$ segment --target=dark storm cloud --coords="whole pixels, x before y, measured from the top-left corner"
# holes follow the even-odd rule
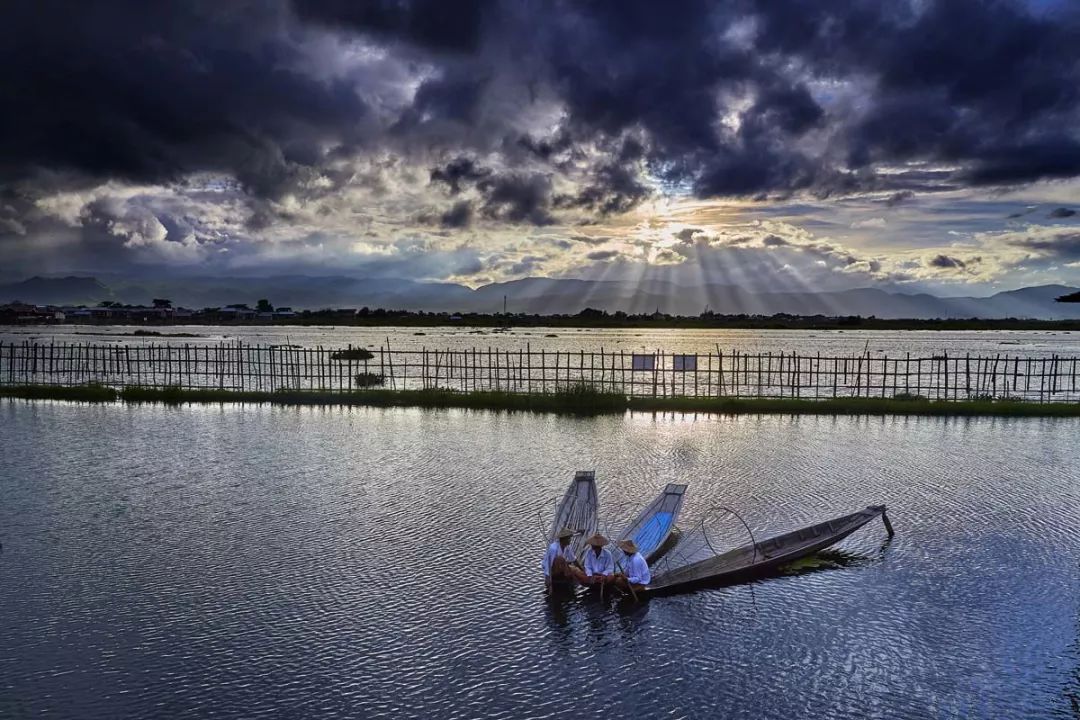
[[[1073,232],[1053,235],[1046,237],[1031,237],[1021,238],[1011,241],[1012,245],[1034,251],[1040,255],[1066,261],[1073,261],[1080,260],[1080,233]]]
[[[407,109],[394,129],[399,133],[406,133],[424,124],[427,119],[434,118],[462,123],[471,123],[475,121],[487,82],[487,78],[479,78],[464,73],[460,75],[454,74],[426,81],[418,88],[411,107]]]
[[[697,195],[751,195],[809,189],[824,195],[873,189],[906,189],[894,176],[873,172],[882,163],[935,162],[960,166],[952,181],[974,185],[1014,183],[1080,174],[1077,138],[1058,129],[1075,127],[1079,95],[1075,49],[1080,40],[1078,13],[1065,7],[1055,15],[1034,16],[1022,3],[991,0],[941,0],[925,3],[762,1],[720,5],[690,2],[662,6],[656,3],[576,4],[553,20],[560,54],[552,53],[551,67],[570,112],[569,124],[578,135],[616,134],[637,126],[645,130],[652,170],[674,181],[690,181]],[[828,93],[810,91],[812,78],[863,84],[865,111],[829,103]],[[754,103],[736,130],[716,132],[716,119],[724,112],[726,92],[749,94]],[[807,152],[797,140],[820,128],[832,128],[835,148],[848,147],[843,155]],[[744,42],[725,42],[722,32],[740,20],[751,20]]]
[[[575,196],[561,196],[555,199],[555,206],[563,208],[586,208],[604,215],[623,213],[635,207],[650,195],[650,190],[642,183],[638,172],[626,166],[612,163],[600,166],[596,171],[590,183]]]
[[[943,269],[963,269],[967,266],[963,260],[943,254],[939,254],[929,260],[928,264],[932,267]]]
[[[968,186],[1019,184],[1080,175],[1080,89],[1076,49],[1080,44],[1080,9],[1067,4],[1036,13],[1020,0],[938,0],[874,1],[782,0],[573,2],[566,0],[269,0],[259,3],[224,3],[207,0],[76,2],[7,3],[0,12],[0,184],[58,169],[86,178],[168,182],[203,169],[232,175],[252,197],[272,199],[316,185],[328,193],[358,179],[338,164],[366,154],[385,153],[406,159],[450,158],[430,172],[430,180],[453,196],[468,188],[483,215],[510,223],[551,224],[560,209],[623,214],[656,191],[759,198],[805,191],[824,197],[869,191],[890,193],[889,206],[918,193]],[[301,49],[314,38],[372,44],[403,68],[401,78],[382,72],[365,75],[306,61]],[[267,210],[253,213],[253,227],[288,220]],[[25,226],[21,217],[6,217],[9,232]],[[397,82],[394,103],[379,94]]]
[[[465,228],[470,226],[473,219],[474,213],[472,204],[468,201],[459,201],[452,206],[440,216],[440,224],[445,228]]]
[[[478,165],[474,159],[466,156],[461,156],[450,161],[444,166],[433,168],[430,173],[431,182],[444,183],[452,194],[458,194],[466,184],[474,183],[491,175],[491,170]]]
[[[0,162],[5,178],[22,177],[37,168],[70,170],[96,178],[117,178],[148,182],[170,181],[192,171],[215,170],[231,173],[255,194],[273,196],[303,177],[306,168],[320,160],[314,145],[326,138],[348,138],[355,123],[366,114],[365,104],[345,81],[316,81],[289,69],[295,62],[294,49],[276,30],[284,15],[272,5],[181,2],[146,3],[120,0],[109,3],[73,3],[47,1],[7,4],[0,14]]]
[[[300,18],[336,27],[347,27],[391,40],[400,39],[432,50],[458,52],[475,50],[481,39],[485,21],[496,9],[496,0],[353,0],[294,0],[293,4]]]
[[[554,220],[550,212],[552,201],[552,186],[550,177],[537,173],[507,173],[478,182],[477,187],[485,194],[484,213],[489,217],[503,220],[513,223],[528,223],[540,226],[552,224]]]
[[[594,251],[587,254],[587,259],[593,261],[606,261],[618,257],[620,253],[613,250],[602,250],[600,251]]]
[[[884,203],[886,206],[891,208],[896,207],[914,198],[915,194],[912,190],[903,190],[892,194],[885,198]]]

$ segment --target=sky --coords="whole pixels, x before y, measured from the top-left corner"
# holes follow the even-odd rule
[[[87,4],[40,0],[0,8],[0,279],[75,272],[132,275],[342,275],[480,284],[534,276],[736,284],[752,290],[834,290],[863,287],[978,295],[1044,283],[1080,283],[1080,3],[1050,0],[757,0],[705,1],[495,0],[104,0]]]

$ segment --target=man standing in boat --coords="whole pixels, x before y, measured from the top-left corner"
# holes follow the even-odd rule
[[[605,548],[608,543],[608,539],[598,533],[596,533],[586,541],[591,548],[584,553],[584,576],[582,580],[583,584],[599,585],[611,582],[614,578],[614,561],[611,552]]]
[[[640,553],[635,543],[629,539],[618,542],[618,546],[623,552],[625,556],[625,565],[622,572],[615,575],[614,581],[617,587],[626,591],[640,591],[651,582],[651,574],[646,560]]]
[[[575,578],[574,574],[576,557],[570,543],[575,533],[566,527],[557,532],[556,540],[549,545],[543,561],[543,567],[546,585],[550,588],[552,582],[572,582]]]

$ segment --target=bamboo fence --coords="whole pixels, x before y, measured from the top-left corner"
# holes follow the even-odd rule
[[[494,348],[391,350],[389,344],[370,350],[369,360],[340,358],[340,348],[240,344],[85,344],[24,342],[0,344],[0,385],[81,385],[95,383],[112,387],[207,388],[246,391],[307,390],[329,392],[349,392],[368,388],[547,393],[583,383],[599,390],[631,396],[680,397],[785,397],[809,399],[912,396],[944,400],[1007,398],[1043,402],[1079,401],[1077,356],[1026,357],[1007,355],[972,355],[892,356],[870,353],[840,356],[787,353],[746,353],[736,350],[693,353],[547,350]]]

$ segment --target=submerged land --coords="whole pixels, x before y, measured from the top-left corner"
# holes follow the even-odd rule
[[[622,414],[628,412],[665,412],[727,414],[906,415],[942,416],[1080,417],[1080,403],[1038,402],[994,399],[962,400],[936,400],[915,396],[880,398],[840,398],[816,400],[793,398],[682,397],[634,397],[582,387],[575,387],[551,393],[465,392],[446,390],[390,390],[382,389],[341,392],[282,390],[272,392],[201,389],[125,387],[117,388],[94,384],[74,386],[24,385],[0,387],[0,397],[34,400],[51,400],[98,403],[155,403],[176,405],[191,404],[248,403],[282,405],[449,408],[585,415]]]

